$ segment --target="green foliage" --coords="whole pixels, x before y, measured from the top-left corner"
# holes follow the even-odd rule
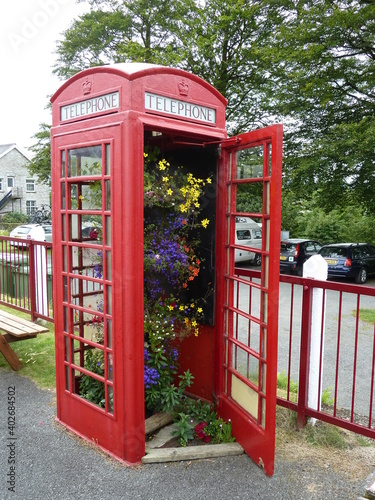
[[[33,137],[37,142],[29,148],[34,154],[32,159],[28,166],[29,175],[37,175],[38,181],[40,183],[49,184],[51,176],[51,159],[50,136],[50,132],[51,126],[45,123],[41,123],[39,126],[39,131]]]
[[[312,238],[324,244],[338,242],[366,242],[375,243],[375,232],[374,217],[368,214],[357,205],[350,204],[340,209],[335,209],[328,211],[318,206],[318,202],[315,197],[309,202],[306,200],[297,202],[294,197],[289,194],[283,204],[282,223],[282,228],[290,231],[290,237],[301,237]]]
[[[227,124],[230,133],[236,133],[280,121],[284,123],[284,193],[293,193],[297,201],[309,199],[318,191],[317,205],[327,212],[352,204],[363,207],[369,214],[375,214],[375,199],[372,194],[375,177],[374,159],[375,125],[375,61],[373,56],[375,32],[375,3],[352,0],[329,0],[294,2],[288,0],[281,2],[234,0],[189,0],[142,2],[138,0],[129,1],[89,0],[91,11],[78,18],[66,32],[57,46],[58,60],[54,71],[61,77],[66,78],[88,67],[119,62],[148,62],[178,67],[192,72],[209,82],[228,99]],[[49,146],[41,141],[34,148],[33,172],[41,172],[41,179],[49,179]],[[239,199],[240,206],[246,207],[249,201],[243,195]],[[283,226],[295,234],[293,225]]]
[[[286,391],[288,390],[288,374],[285,373],[285,370],[280,371],[282,372],[277,373],[277,387]],[[296,382],[291,379],[289,383],[289,391],[292,393],[298,393],[298,382]]]
[[[26,223],[28,223],[29,219],[27,215],[17,212],[9,212],[2,216],[1,221],[1,226],[9,233],[13,229],[19,225]]]
[[[321,399],[322,404],[325,405],[332,406],[334,403],[334,398],[332,395],[332,389],[331,387],[323,390],[322,396]]]
[[[212,404],[198,400],[193,400],[189,398],[181,399],[181,405],[178,411],[176,412],[174,421],[176,429],[174,432],[174,436],[178,437],[179,441],[182,446],[186,446],[189,440],[193,440],[195,437],[202,440],[207,443],[210,442],[214,444],[226,443],[236,441],[232,434],[231,423],[225,421],[217,415]]]
[[[302,200],[308,198],[319,188],[319,205],[329,212],[335,208],[346,206],[350,197],[355,204],[361,205],[370,213],[375,214],[375,203],[371,192],[374,181],[375,99],[375,60],[373,56],[375,37],[375,4],[348,0],[322,0],[318,2],[307,1],[275,3],[272,8],[276,22],[274,39],[268,48],[264,46],[263,54],[268,60],[270,75],[268,82],[269,94],[272,99],[269,104],[285,117],[290,117],[290,125],[285,129],[284,166],[285,186]]]
[[[373,325],[375,322],[375,310],[371,309],[362,309],[362,307],[359,311],[359,316],[360,320],[367,322]],[[356,311],[352,311],[352,315],[355,316],[356,316]]]
[[[193,439],[194,435],[194,431],[193,422],[190,416],[182,412],[177,414],[177,418],[175,419],[175,423],[176,429],[173,433],[174,436],[178,437],[179,442],[182,446],[186,446],[187,442]]]
[[[103,408],[105,407],[105,392],[104,383],[85,374],[81,376],[80,385],[80,396]],[[97,349],[89,349],[85,355],[85,368],[90,371],[104,377],[104,351]]]
[[[337,449],[347,449],[348,445],[342,433],[341,429],[333,426],[334,425],[325,424],[321,422],[318,422],[314,425],[308,424],[304,430],[307,442],[315,446],[318,446]]]

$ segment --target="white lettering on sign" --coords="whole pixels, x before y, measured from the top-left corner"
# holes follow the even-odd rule
[[[72,104],[62,106],[60,110],[60,117],[61,121],[71,120],[90,115],[104,112],[116,109],[119,107],[119,91],[92,98]]]
[[[210,108],[197,104],[191,103],[155,94],[147,92],[145,92],[145,110],[154,111],[164,113],[178,117],[186,118],[211,124],[216,124],[216,109]]]

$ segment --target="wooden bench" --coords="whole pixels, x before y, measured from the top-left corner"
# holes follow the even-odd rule
[[[6,333],[4,334],[0,333],[0,351],[14,371],[21,369],[23,365],[16,354],[8,343],[34,338],[38,335],[38,334],[48,332],[48,328],[0,310],[0,330]]]

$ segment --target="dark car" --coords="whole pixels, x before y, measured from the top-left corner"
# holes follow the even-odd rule
[[[280,272],[287,272],[301,276],[304,262],[312,256],[318,253],[322,246],[319,242],[307,239],[290,239],[281,242],[280,257]]]
[[[328,265],[328,277],[353,278],[357,283],[362,284],[366,282],[368,275],[375,274],[375,246],[367,243],[339,243],[326,245],[322,247],[319,253],[326,261]]]

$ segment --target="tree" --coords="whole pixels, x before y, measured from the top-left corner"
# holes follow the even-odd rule
[[[91,11],[77,19],[57,45],[58,59],[54,71],[64,79],[87,67],[117,62],[142,61],[174,66],[193,72],[212,84],[228,99],[227,125],[230,135],[278,121],[284,122],[284,193],[292,193],[295,200],[312,199],[327,211],[351,203],[361,204],[369,214],[375,214],[375,199],[372,195],[374,182],[375,102],[375,3],[363,0],[179,0],[171,2],[164,0],[112,0],[89,0]]]
[[[267,12],[267,2],[243,0],[180,0],[175,1],[159,0],[152,2],[145,0],[120,1],[90,0],[91,11],[77,19],[65,33],[65,37],[57,46],[58,58],[54,72],[65,78],[87,67],[118,62],[145,62],[175,66],[194,73],[209,82],[228,99],[227,120],[230,132],[235,133],[264,125],[267,121],[266,111],[263,105],[265,97],[262,87],[266,81],[266,75],[258,51],[258,42],[268,37]]]
[[[91,7],[90,12],[80,16],[64,34],[64,39],[57,44],[57,60],[54,71],[59,77],[67,78],[88,67],[120,62],[144,62],[169,65],[175,65],[179,63],[183,55],[178,47],[179,41],[173,33],[179,32],[183,24],[182,20],[187,17],[190,9],[195,4],[191,0],[181,1],[155,0],[151,2],[147,0],[132,0],[127,2],[119,0],[87,0]]]
[[[373,189],[375,178],[375,159],[374,155],[375,131],[375,3],[356,0],[294,0],[277,3],[272,14],[283,21],[276,23],[275,41],[268,51],[270,77],[269,95],[274,95],[272,105],[277,112],[290,119],[285,136],[285,188],[302,197],[310,197],[319,188],[320,197],[319,204],[329,210],[339,205],[343,206],[353,199],[364,206],[368,212],[375,214],[375,200],[373,196]]]
[[[48,184],[50,183],[51,175],[51,158],[50,135],[51,124],[42,123],[39,127],[39,131],[33,136],[37,141],[30,149],[35,154],[28,166],[28,169],[31,175],[37,174],[38,182]]]

